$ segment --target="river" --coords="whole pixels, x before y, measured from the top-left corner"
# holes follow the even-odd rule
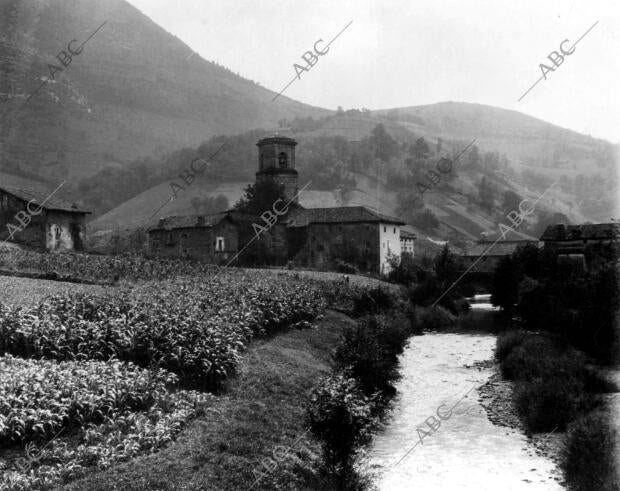
[[[476,490],[564,490],[558,483],[560,473],[551,461],[536,454],[525,436],[519,431],[492,424],[478,398],[477,387],[483,385],[494,372],[491,363],[496,337],[491,334],[436,333],[413,337],[401,357],[401,379],[397,386],[399,395],[394,402],[394,409],[384,429],[376,435],[362,464],[373,475],[376,486],[381,490]],[[481,311],[493,310],[486,297],[478,297],[471,307]]]

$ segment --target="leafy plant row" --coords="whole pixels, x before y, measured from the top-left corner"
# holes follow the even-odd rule
[[[0,306],[0,353],[10,353],[18,356],[64,360],[106,360],[113,357],[143,366],[159,366],[177,374],[183,383],[201,387],[214,388],[235,370],[242,353],[251,339],[290,325],[312,321],[325,306],[323,287],[320,283],[281,277],[276,283],[254,273],[222,275],[210,281],[199,279],[186,279],[146,284],[134,289],[99,295],[84,294],[56,296],[35,308],[7,307]]]
[[[105,468],[115,461],[126,460],[140,452],[153,451],[170,441],[185,425],[213,396],[185,390],[167,391],[179,381],[175,375],[163,370],[146,370],[118,361],[101,362],[93,361],[60,362],[49,360],[25,360],[8,355],[0,358],[0,448],[28,442],[25,460],[0,460],[0,489],[27,489],[48,487],[60,480],[78,476],[85,468],[94,466]]]

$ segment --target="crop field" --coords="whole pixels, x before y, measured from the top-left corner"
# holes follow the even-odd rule
[[[284,276],[276,278],[257,271],[229,270],[216,274],[208,274],[200,268],[191,275],[177,276],[170,265],[164,262],[157,275],[170,266],[170,280],[123,282],[121,287],[84,290],[81,285],[39,301],[21,303],[0,298],[0,489],[37,489],[48,488],[82,475],[86,469],[103,469],[138,455],[155,451],[172,440],[191,419],[201,415],[237,370],[242,355],[253,339],[270,335],[282,330],[311,328],[328,304],[348,298],[358,289],[339,283]],[[70,275],[96,275],[100,265],[87,268],[78,261],[64,266]],[[133,264],[130,260],[115,269],[127,271],[131,281]]]
[[[0,248],[0,270],[51,274],[61,277],[66,277],[91,281],[110,282],[118,280],[132,281],[147,280],[161,280],[181,276],[204,274],[211,274],[217,267],[206,263],[181,260],[163,259],[148,259],[135,255],[112,256],[81,253],[53,254],[48,254],[31,250]]]

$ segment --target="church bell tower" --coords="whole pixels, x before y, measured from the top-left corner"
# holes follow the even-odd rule
[[[283,186],[286,199],[292,202],[297,202],[298,188],[298,173],[295,167],[295,147],[297,143],[294,139],[277,135],[259,140],[257,144],[259,151],[259,169],[256,175],[256,183],[271,181]]]

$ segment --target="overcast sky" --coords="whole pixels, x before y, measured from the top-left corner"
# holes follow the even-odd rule
[[[128,0],[158,24],[183,41],[205,59],[215,61],[277,93],[295,76],[294,63],[303,64],[301,57],[319,38],[327,42],[349,23],[354,21],[331,46],[330,51],[286,90],[285,95],[305,103],[332,109],[337,107],[374,109],[429,104],[448,100],[481,103],[520,111],[561,126],[620,143],[620,2],[613,0],[584,1],[442,0],[174,0]],[[565,40],[566,50],[598,20],[598,24],[577,44],[574,52],[519,102],[519,98],[541,76],[540,63],[552,64],[545,58]]]

